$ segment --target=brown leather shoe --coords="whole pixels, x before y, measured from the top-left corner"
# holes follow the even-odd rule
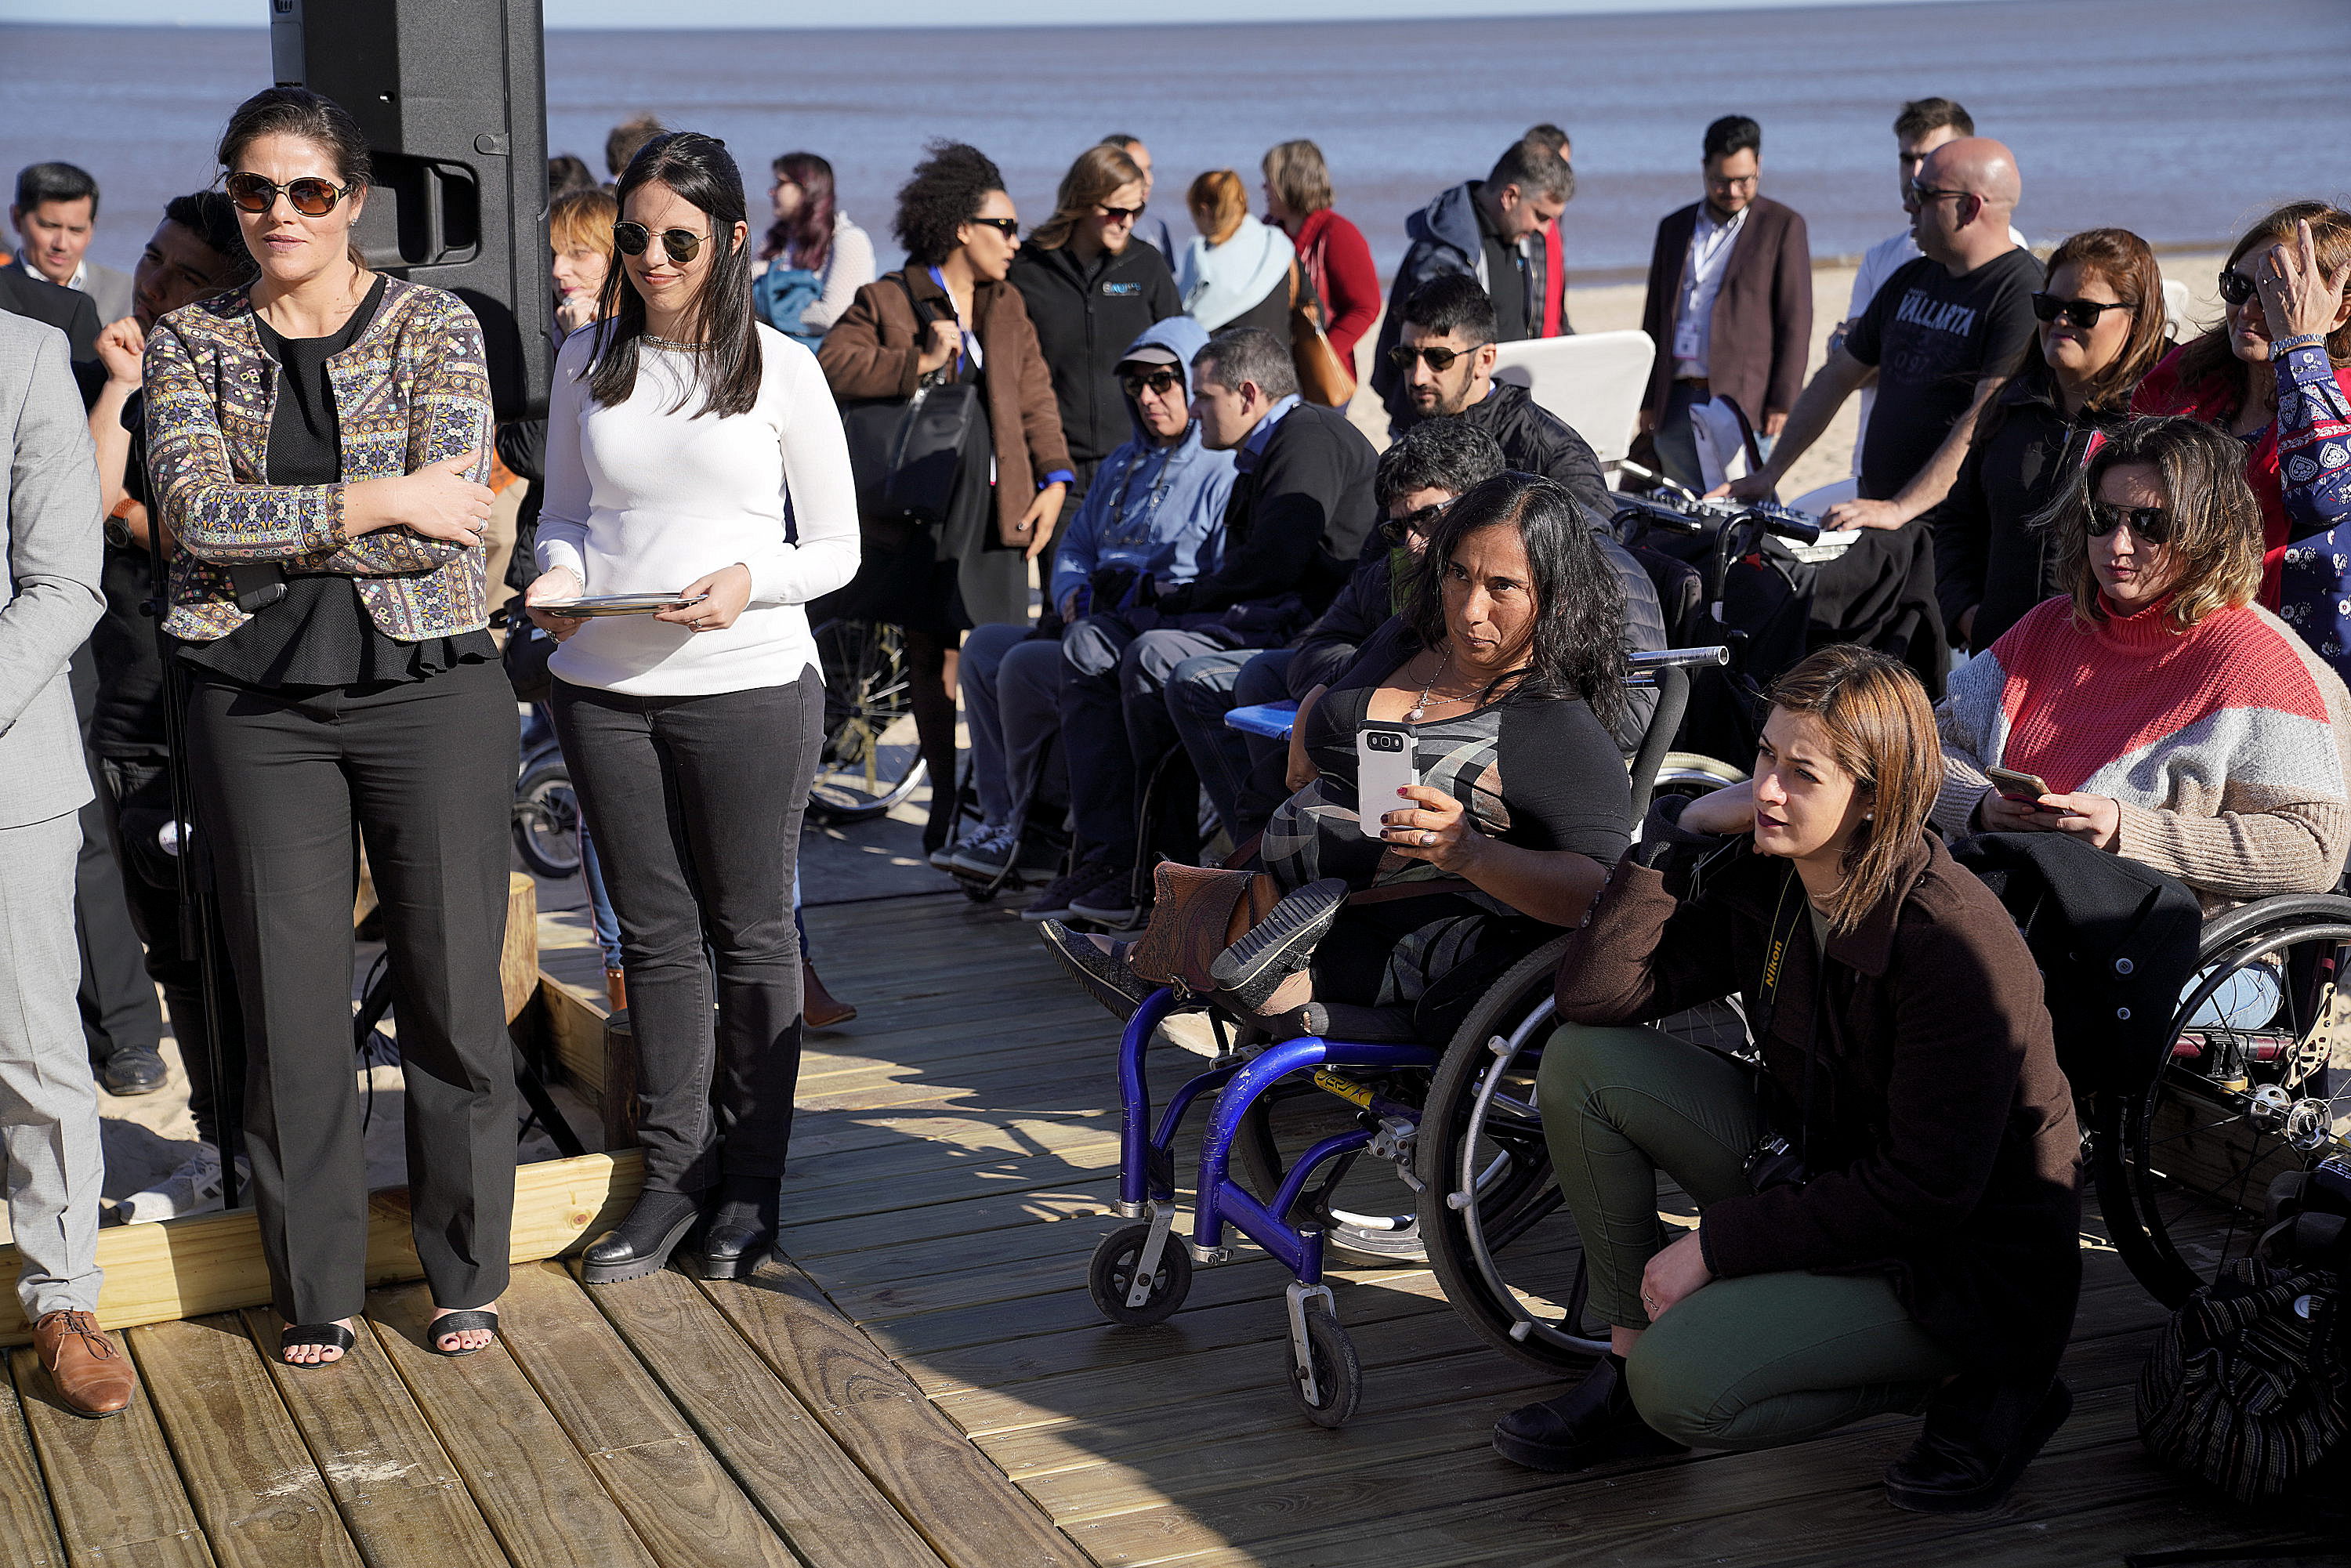
[[[65,1406],[78,1416],[95,1418],[118,1414],[130,1405],[137,1385],[137,1375],[129,1359],[114,1341],[99,1331],[92,1313],[61,1310],[43,1315],[35,1325],[35,1342],[41,1366],[49,1373]]]
[[[803,1018],[808,1027],[822,1029],[853,1020],[859,1014],[856,1007],[832,997],[821,981],[811,963],[803,957],[802,971],[804,997]]]

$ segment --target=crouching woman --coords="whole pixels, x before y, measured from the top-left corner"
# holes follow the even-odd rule
[[[1611,1327],[1612,1352],[1571,1392],[1506,1416],[1495,1439],[1504,1457],[1547,1470],[1691,1446],[1745,1450],[1800,1441],[1855,1419],[1893,1411],[1925,1412],[1923,1435],[1886,1476],[1890,1500],[1917,1511],[1966,1511],[1995,1505],[2071,1408],[2056,1373],[2079,1290],[2077,1126],[2032,956],[2000,903],[1924,829],[1942,777],[1934,716],[1917,678],[1891,658],[1847,645],[1815,653],[1778,683],[1750,783],[1659,809],[1616,868],[1564,956],[1538,1094],[1553,1164],[1584,1242],[1593,1308]],[[1737,990],[1761,1050],[1761,1071],[1648,1026]],[[1654,1183],[1661,1169],[1698,1202],[1699,1225],[1664,1244]]]

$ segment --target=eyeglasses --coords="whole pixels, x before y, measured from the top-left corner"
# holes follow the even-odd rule
[[[696,256],[707,236],[688,230],[674,228],[661,231],[659,236],[664,249],[672,262],[681,266],[691,263]],[[645,253],[655,235],[646,225],[632,221],[623,221],[613,225],[612,232],[616,247],[622,254],[632,256]]]
[[[1095,204],[1095,212],[1111,223],[1140,219],[1145,210],[1147,204],[1139,204],[1130,208],[1102,204]]]
[[[255,214],[269,213],[281,193],[298,214],[315,217],[329,214],[340,200],[361,188],[359,182],[340,188],[329,180],[315,177],[298,178],[281,186],[256,173],[241,172],[226,177],[224,189],[237,209]]]
[[[1409,371],[1416,361],[1424,361],[1434,372],[1444,373],[1458,360],[1477,352],[1477,348],[1460,349],[1439,346],[1407,346],[1399,344],[1388,350],[1387,358],[1391,365],[1401,371]]]
[[[1971,192],[1956,189],[1943,189],[1926,186],[1914,179],[1908,185],[1913,199],[1922,204],[1947,197],[1964,198],[1973,195]]]
[[[2170,530],[2170,513],[2167,507],[2154,506],[2122,507],[2100,500],[2092,500],[2086,529],[2090,538],[2105,538],[2126,524],[2135,538],[2152,547],[2167,543]]]
[[[1182,378],[1173,370],[1160,370],[1146,373],[1130,373],[1120,377],[1120,384],[1128,397],[1141,397],[1146,389],[1154,395],[1163,396],[1183,385]]]
[[[1018,218],[976,218],[970,221],[977,225],[995,229],[1008,240],[1017,239],[1019,226]]]
[[[2222,300],[2231,307],[2242,305],[2252,299],[2257,292],[2258,285],[2255,279],[2232,269],[2224,269],[2219,274],[2218,291]]]
[[[1412,534],[1427,535],[1453,503],[1449,500],[1419,507],[1400,517],[1385,519],[1381,526],[1384,537],[1391,545],[1402,544]]]
[[[2095,329],[2105,311],[2116,309],[2135,311],[2136,307],[2128,302],[2100,302],[2085,299],[2064,299],[2045,292],[2035,292],[2030,298],[2036,319],[2044,322],[2062,320],[2066,324],[2084,330]]]

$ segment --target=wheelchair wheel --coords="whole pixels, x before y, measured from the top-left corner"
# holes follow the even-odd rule
[[[2268,1188],[2278,1176],[2351,1153],[2351,898],[2282,898],[2270,915],[2255,904],[2209,923],[2194,977],[2182,993],[2164,1059],[2143,1092],[2100,1095],[2095,1141],[2099,1201],[2118,1251],[2153,1296],[2175,1308],[2228,1261],[2248,1256],[2262,1229]]]
[[[809,815],[819,823],[840,825],[876,819],[912,797],[925,780],[925,770],[913,718],[910,685],[900,629],[882,622],[834,619],[814,630],[824,685],[823,742],[818,768],[810,790]]]
[[[1094,1303],[1105,1319],[1116,1323],[1142,1326],[1160,1323],[1180,1309],[1191,1288],[1193,1270],[1191,1257],[1181,1237],[1168,1235],[1150,1281],[1148,1299],[1141,1305],[1129,1304],[1136,1273],[1152,1226],[1144,1222],[1125,1226],[1105,1237],[1097,1247],[1089,1264],[1088,1288]]]
[[[1316,1397],[1310,1400],[1294,1360],[1288,1370],[1293,1394],[1310,1422],[1333,1429],[1349,1420],[1359,1405],[1363,1388],[1363,1375],[1358,1354],[1344,1328],[1319,1302],[1309,1306],[1304,1313],[1309,1355],[1316,1386]]]
[[[1361,1268],[1418,1266],[1427,1261],[1413,1197],[1387,1160],[1352,1155],[1335,1163],[1322,1196],[1311,1188],[1287,1218],[1293,1223],[1311,1221],[1323,1228],[1325,1254],[1334,1263]],[[1245,1112],[1234,1146],[1235,1162],[1251,1194],[1270,1204],[1291,1165],[1274,1133],[1277,1124],[1300,1142],[1298,1147],[1357,1124],[1362,1113],[1301,1077],[1271,1087]],[[1367,1075],[1383,1094],[1408,1104],[1419,1103],[1426,1094],[1428,1073]],[[1351,1079],[1367,1076],[1342,1069]]]
[[[1693,799],[1727,786],[1745,781],[1750,775],[1729,763],[1695,752],[1675,751],[1667,753],[1657,776],[1654,798],[1672,794]]]
[[[517,781],[510,830],[518,854],[534,874],[551,879],[564,879],[578,874],[581,867],[578,803],[567,767],[559,753],[549,752],[526,768]]]

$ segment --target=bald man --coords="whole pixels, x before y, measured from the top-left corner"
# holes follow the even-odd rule
[[[1934,591],[1930,513],[1947,496],[1969,448],[1978,413],[2003,383],[2034,338],[2030,296],[2043,285],[2043,267],[2012,236],[2009,221],[2022,193],[2014,155],[1998,141],[1969,136],[1946,142],[1928,155],[1913,185],[1913,235],[1922,256],[1895,272],[1803,392],[1764,468],[1726,488],[1743,500],[1767,497],[1874,368],[1878,371],[1876,404],[1863,453],[1858,498],[1830,508],[1823,520],[1831,528],[1868,530],[1815,580],[1810,643],[1859,642],[1906,659],[1937,695],[1948,662]]]

